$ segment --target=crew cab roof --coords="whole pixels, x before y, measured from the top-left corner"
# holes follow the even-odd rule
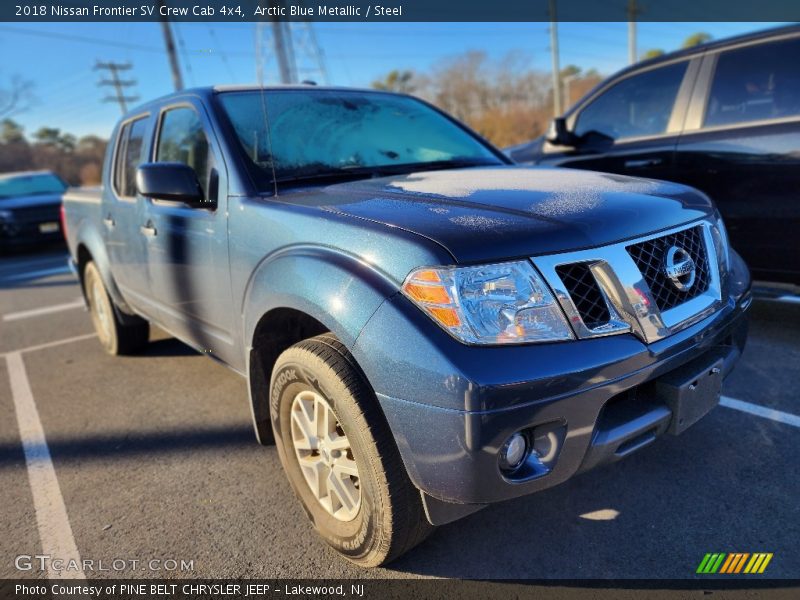
[[[323,91],[352,91],[366,93],[396,94],[391,92],[369,88],[362,88],[342,86],[321,86],[310,84],[286,84],[261,86],[256,84],[246,84],[236,85],[227,85],[208,86],[189,88],[164,95],[137,106],[127,112],[123,120],[151,109],[179,99],[192,96],[204,99],[208,99],[216,94],[229,92],[287,90],[298,90],[313,93]]]

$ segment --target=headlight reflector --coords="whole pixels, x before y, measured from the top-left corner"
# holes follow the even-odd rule
[[[525,260],[507,263],[468,267],[425,267],[411,272],[402,286],[403,293],[447,331],[462,342],[476,344],[507,344],[565,340],[574,339],[569,325],[550,291],[530,263]]]

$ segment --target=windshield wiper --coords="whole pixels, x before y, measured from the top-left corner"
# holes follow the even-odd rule
[[[287,177],[281,177],[276,180],[278,184],[284,183],[300,183],[306,181],[331,181],[354,180],[394,175],[418,171],[457,168],[463,168],[485,166],[499,166],[503,163],[483,160],[467,159],[456,159],[445,160],[364,167],[365,166],[347,166],[334,170]]]
[[[293,183],[307,181],[319,181],[328,180],[332,181],[349,180],[353,180],[367,178],[373,176],[372,171],[364,172],[353,170],[342,170],[335,171],[316,173],[287,177],[281,177],[276,180],[277,183]]]
[[[504,163],[483,160],[469,159],[461,159],[455,158],[452,159],[424,162],[402,165],[412,171],[465,168],[485,166],[502,166]]]

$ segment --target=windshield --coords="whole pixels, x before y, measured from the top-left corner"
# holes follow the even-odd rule
[[[2,177],[0,177],[0,199],[11,197],[44,194],[59,194],[64,192],[66,187],[62,180],[52,173],[44,173],[40,174],[36,174]]]
[[[271,91],[227,92],[220,95],[221,104],[233,126],[242,148],[250,160],[261,184],[272,182],[272,160],[278,182],[341,176],[352,177],[386,174],[418,169],[497,164],[502,163],[489,148],[456,124],[424,103],[409,97],[369,92],[317,90],[275,90]]]

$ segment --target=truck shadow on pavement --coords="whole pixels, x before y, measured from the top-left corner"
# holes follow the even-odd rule
[[[191,356],[202,356],[202,354],[179,340],[175,338],[166,338],[151,341],[142,352],[132,356],[143,358],[172,357]]]
[[[251,451],[257,447],[251,425],[231,425],[227,426],[143,432],[137,431],[123,432],[116,434],[92,434],[69,438],[56,437],[48,438],[47,446],[52,456],[60,463],[78,461],[139,459],[144,455],[160,455],[183,452],[195,454],[199,452],[214,452],[220,449],[243,449]],[[17,442],[0,443],[0,468],[12,467],[25,459],[22,450]]]

